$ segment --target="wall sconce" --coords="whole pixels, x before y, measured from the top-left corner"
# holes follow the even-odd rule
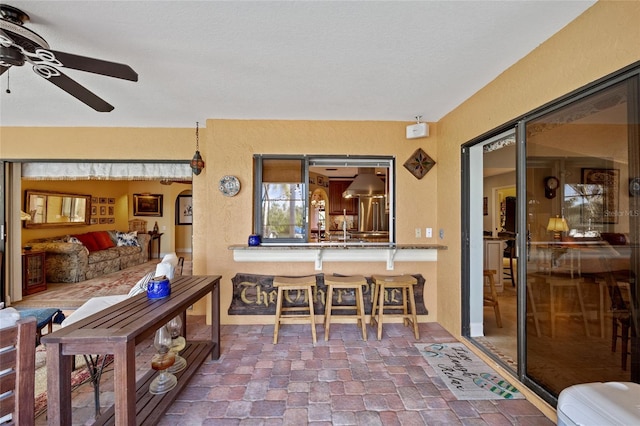
[[[196,150],[194,155],[190,163],[190,167],[195,175],[199,175],[204,168],[205,164],[201,155],[199,151],[199,133],[198,122],[196,122]]]
[[[560,233],[568,231],[569,229],[568,225],[564,217],[556,216],[549,219],[548,225],[547,227],[547,231],[554,232],[554,239],[560,241],[561,237]]]

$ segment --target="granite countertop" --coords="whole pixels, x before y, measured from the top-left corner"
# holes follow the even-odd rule
[[[404,244],[382,243],[366,243],[354,242],[350,243],[328,242],[326,243],[300,243],[290,244],[270,243],[262,244],[259,246],[237,245],[232,245],[227,248],[230,250],[307,250],[332,249],[379,249],[418,250],[423,250],[427,249],[434,250],[446,250],[447,246],[435,244]]]

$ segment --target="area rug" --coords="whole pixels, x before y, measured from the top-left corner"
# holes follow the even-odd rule
[[[516,388],[498,374],[465,346],[461,343],[440,343],[436,344],[414,344],[429,364],[437,373],[457,399],[462,400],[520,399],[525,398]]]
[[[145,275],[150,272],[154,271],[160,260],[156,259],[151,261],[113,273],[77,283],[53,283],[47,284],[47,290],[43,292],[24,297],[23,300],[15,303],[15,307],[27,307],[31,308],[50,307],[54,306],[62,310],[75,310],[92,297],[123,294],[127,294],[133,285]]]

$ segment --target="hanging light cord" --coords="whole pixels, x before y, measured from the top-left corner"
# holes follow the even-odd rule
[[[196,151],[199,151],[199,133],[198,122],[196,122]]]
[[[10,73],[9,75],[10,70],[7,70],[7,86],[6,93],[9,94],[11,93],[9,83],[10,83],[9,78]]]

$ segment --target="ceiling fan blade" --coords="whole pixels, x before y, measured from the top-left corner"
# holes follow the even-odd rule
[[[1,75],[10,68],[8,67],[0,66],[0,75]]]
[[[95,110],[99,112],[108,112],[113,111],[114,107],[81,85],[58,70],[50,67],[49,72],[44,73],[34,67],[34,71],[40,76],[44,78],[68,93]]]
[[[53,50],[43,49],[52,53],[55,57],[64,67],[93,73],[131,81],[138,81],[138,74],[128,65],[91,58]]]

